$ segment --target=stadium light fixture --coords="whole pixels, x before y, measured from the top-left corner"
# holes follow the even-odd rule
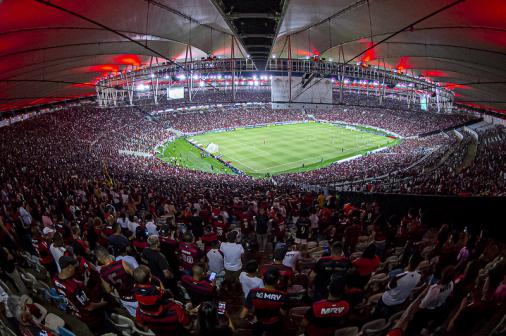
[[[142,83],[138,85],[137,86],[137,90],[139,91],[143,91],[147,90],[148,86]]]

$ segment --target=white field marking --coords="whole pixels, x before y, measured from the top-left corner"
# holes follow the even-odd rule
[[[230,162],[236,162],[244,166],[249,169],[253,172],[256,172],[257,169],[251,167],[237,159],[233,159],[232,157],[228,156],[227,156]],[[223,160],[226,162],[227,162],[227,160]],[[234,166],[234,164],[230,164],[233,166]]]
[[[277,165],[264,168],[258,170],[255,172],[261,172],[272,169],[272,168],[276,168],[280,167],[297,163],[310,160],[307,158],[305,159],[299,160],[282,164]],[[378,150],[382,150],[389,147],[390,146],[383,146],[385,147],[378,148]],[[317,160],[318,161],[310,162],[309,161],[309,165],[320,162]],[[337,152],[340,153],[345,153],[349,151],[347,150],[344,152]],[[358,150],[356,150],[351,151],[354,152]],[[335,162],[340,161],[342,160],[338,160]]]

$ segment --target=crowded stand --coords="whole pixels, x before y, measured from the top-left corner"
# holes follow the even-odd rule
[[[85,105],[50,113],[3,128],[0,149],[5,156],[0,169],[0,262],[1,332],[25,335],[188,335],[286,335],[290,334],[323,335],[473,335],[499,328],[505,312],[505,266],[503,245],[485,234],[481,222],[465,229],[457,223],[426,222],[423,209],[390,213],[374,202],[343,204],[334,193],[301,192],[300,184],[328,185],[386,175],[386,184],[366,182],[356,187],[398,192],[504,194],[504,181],[491,176],[504,176],[505,128],[496,126],[480,132],[475,158],[468,167],[462,168],[472,138],[465,133],[460,141],[449,133],[439,133],[424,137],[411,136],[459,125],[470,118],[364,108],[337,107],[330,111],[273,110],[265,106],[242,106],[148,114],[146,108],[123,107],[106,109]],[[211,174],[171,166],[151,156],[122,156],[120,149],[150,153],[159,142],[175,137],[174,129],[187,134],[221,128],[289,121],[302,121],[310,118],[376,126],[408,137],[397,146],[314,171],[256,180],[246,176]],[[397,189],[391,174],[410,187]],[[453,187],[438,188],[437,183],[455,181]]]

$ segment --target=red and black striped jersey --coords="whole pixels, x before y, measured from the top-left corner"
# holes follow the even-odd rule
[[[108,283],[117,290],[119,295],[122,300],[127,301],[134,301],[133,291],[135,283],[133,278],[124,268],[122,260],[118,260],[110,263],[101,267],[100,272],[102,279]]]
[[[135,298],[139,304],[136,314],[136,318],[138,322],[152,330],[156,334],[164,334],[164,332],[173,331],[183,331],[183,327],[190,323],[189,317],[181,306],[167,297],[166,292],[157,287],[150,284],[148,285],[136,285],[134,290],[135,294]]]
[[[258,322],[265,325],[272,325],[282,320],[281,309],[286,309],[288,304],[287,294],[285,292],[274,289],[260,288],[251,289],[246,299],[245,306],[248,310],[253,310]]]
[[[211,301],[214,299],[216,292],[214,286],[208,282],[204,280],[199,280],[201,281],[194,280],[191,276],[187,275],[183,275],[181,278],[181,282],[182,286],[186,289],[194,307],[205,301]]]

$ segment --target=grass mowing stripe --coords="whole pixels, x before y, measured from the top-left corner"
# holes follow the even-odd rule
[[[217,144],[222,158],[251,176],[263,176],[267,173],[274,175],[286,172],[302,171],[315,169],[326,166],[335,161],[360,154],[379,148],[396,144],[397,140],[378,135],[345,128],[329,124],[311,123],[298,123],[300,124],[276,125],[254,128],[246,128],[223,132],[211,132],[190,137],[205,148],[210,143]]]

